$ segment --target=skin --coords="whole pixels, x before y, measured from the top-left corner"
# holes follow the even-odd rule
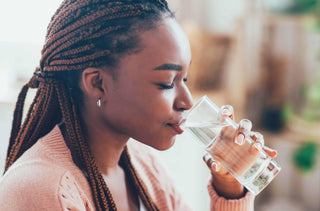
[[[137,53],[128,55],[122,57],[116,70],[104,70],[97,68],[88,68],[83,71],[81,85],[85,98],[82,113],[88,134],[90,148],[95,158],[97,164],[110,189],[119,210],[137,210],[138,204],[138,199],[134,189],[127,181],[124,171],[118,164],[122,151],[128,140],[132,138],[147,145],[159,150],[169,149],[174,143],[178,132],[171,126],[178,123],[185,116],[186,111],[193,106],[191,95],[185,83],[186,76],[191,62],[191,53],[188,38],[176,21],[170,18],[164,18],[155,29],[139,33],[142,41],[142,50]],[[232,176],[221,170],[219,171],[212,165],[213,161],[209,157],[206,161],[216,182],[213,185],[219,195],[234,198],[243,196],[244,192],[243,186],[235,180]],[[110,71],[117,71],[116,81]],[[96,106],[99,98],[101,102],[101,107]]]

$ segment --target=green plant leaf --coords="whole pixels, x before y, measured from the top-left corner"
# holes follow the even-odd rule
[[[318,149],[317,150],[317,145],[315,142],[311,141],[307,141],[305,142],[304,142],[294,151],[293,156],[293,162],[294,164],[300,171],[305,172],[311,171],[314,167],[316,162],[316,157]]]

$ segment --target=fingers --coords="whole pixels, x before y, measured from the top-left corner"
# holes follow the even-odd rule
[[[258,132],[251,132],[250,136],[254,142],[255,143],[252,143],[251,147],[251,151],[254,152],[258,152],[262,150],[264,146],[264,139],[262,134]]]
[[[277,151],[270,148],[266,146],[265,145],[263,149],[271,158],[275,158],[277,155],[278,154]]]
[[[254,142],[251,146],[251,152],[258,152],[262,150],[264,150],[271,158],[275,158],[277,155],[277,151],[270,148],[266,146],[264,146],[264,139],[262,134],[258,132],[251,132],[251,134],[250,136]]]
[[[203,157],[204,162],[205,162],[208,167],[212,172],[216,172],[220,170],[220,166],[219,162],[216,162],[212,156],[208,153],[206,153]]]
[[[234,111],[232,106],[230,105],[223,105],[221,108],[221,112],[224,117],[228,117],[232,119],[233,121],[234,117]]]
[[[247,136],[252,138],[254,142],[251,146],[250,151],[255,153],[261,151],[262,149],[272,158],[276,157],[277,155],[277,151],[264,146],[264,139],[262,134],[258,132],[251,132],[252,127],[252,123],[250,120],[246,119],[242,119],[239,124],[239,126],[235,140],[235,143],[239,145],[243,145]],[[234,120],[234,110],[232,106],[230,105],[225,105],[221,107],[221,113],[224,117],[228,117],[233,120]],[[215,168],[213,169],[220,168],[220,165],[216,162],[214,160],[211,156],[212,155],[208,154],[204,156],[204,159],[210,169]],[[206,156],[206,161],[205,159]]]
[[[238,133],[235,139],[235,143],[239,144],[237,145],[242,145],[244,142],[246,137],[248,137],[251,131],[252,125],[251,121],[247,119],[242,119],[239,124]]]

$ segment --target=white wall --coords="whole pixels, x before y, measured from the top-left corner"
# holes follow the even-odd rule
[[[0,36],[0,42],[16,42],[25,44],[28,43],[39,43],[43,44],[47,26],[49,22],[51,17],[60,4],[61,0],[27,0],[29,1],[21,0],[15,0],[11,1],[2,1],[0,4],[0,27],[1,31]]]
[[[223,33],[232,33],[234,30],[236,25],[236,21],[243,15],[246,10],[249,0],[186,0],[169,0],[169,5],[173,11],[176,11],[177,19],[182,22],[186,21],[190,21],[195,22],[208,29],[216,32]]]

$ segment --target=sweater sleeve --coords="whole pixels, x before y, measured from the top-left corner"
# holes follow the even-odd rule
[[[245,196],[239,199],[235,199],[231,200],[232,199],[226,199],[223,197],[221,197],[217,194],[212,185],[212,178],[207,186],[211,202],[210,206],[211,210],[212,211],[253,211],[254,209],[254,195],[250,192],[248,191]]]
[[[0,181],[0,204],[1,210],[31,210],[35,211],[40,210],[56,211],[63,210],[86,210],[86,205],[82,200],[75,181],[67,171],[42,163],[32,164],[33,165],[24,164],[9,170]]]

